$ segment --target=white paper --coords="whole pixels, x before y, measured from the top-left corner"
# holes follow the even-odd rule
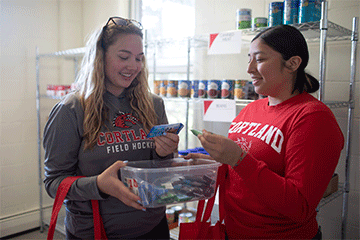
[[[241,37],[241,31],[236,30],[234,31],[230,31],[218,33],[210,34],[209,39],[208,49],[208,53],[209,55],[220,54],[234,54],[241,53],[242,40]]]
[[[232,122],[232,121],[236,116],[236,102],[235,100],[223,99],[216,99],[212,100],[204,100],[204,114],[203,121],[222,122]]]

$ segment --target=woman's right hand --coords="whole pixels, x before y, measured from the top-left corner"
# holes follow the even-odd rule
[[[146,209],[140,204],[141,198],[135,194],[130,191],[121,181],[118,177],[118,171],[127,164],[121,161],[117,161],[109,167],[97,177],[97,185],[100,191],[107,194],[112,196],[118,199],[128,206],[130,206],[136,209],[145,211]]]
[[[212,157],[206,154],[198,153],[190,153],[185,156],[182,157],[185,159],[195,159],[199,158],[206,159],[215,160]]]

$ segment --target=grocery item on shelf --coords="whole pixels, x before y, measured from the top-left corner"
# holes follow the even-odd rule
[[[166,96],[169,97],[177,97],[178,93],[178,82],[179,81],[169,80],[167,85],[166,92]]]
[[[179,80],[178,87],[178,93],[179,97],[190,97],[191,87],[191,81],[187,80]]]
[[[160,85],[161,81],[159,80],[154,80],[154,92],[156,95],[160,95]]]
[[[251,17],[252,10],[247,8],[240,8],[242,9],[237,9],[236,14],[236,25],[237,29],[242,29],[251,28],[251,23],[252,15]]]
[[[300,0],[285,0],[284,3],[284,11],[283,24],[293,24],[298,23],[299,8]]]
[[[201,98],[206,98],[207,96],[207,80],[200,80],[199,82],[198,97]]]
[[[221,98],[224,99],[233,99],[234,97],[234,80],[222,80],[221,83]]]
[[[269,17],[268,26],[270,26],[270,27],[279,25],[283,24],[283,16],[284,2],[273,2],[269,3]]]
[[[265,17],[254,17],[256,18],[252,18],[252,22],[251,27],[252,25],[252,30],[254,30],[258,28],[265,27],[267,27],[268,23],[268,19]]]
[[[207,92],[208,98],[212,98],[217,99],[215,98],[220,98],[221,88],[221,81],[219,80],[209,80],[208,83],[208,88]]]
[[[46,95],[49,97],[56,98],[60,98],[64,96],[72,90],[71,85],[58,85],[48,84],[47,87]]]
[[[191,90],[190,97],[193,98],[198,98],[199,94],[198,89],[199,91],[199,80],[192,80],[191,83]]]
[[[160,83],[160,96],[165,97],[166,97],[167,93],[167,87],[168,81],[166,80],[161,80]]]

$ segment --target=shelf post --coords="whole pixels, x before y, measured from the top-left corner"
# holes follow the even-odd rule
[[[42,193],[43,195],[42,186],[42,174],[41,153],[41,129],[40,108],[40,85],[39,81],[40,77],[40,72],[39,67],[40,69],[40,62],[39,49],[40,48],[36,47],[36,100],[37,120],[37,132],[38,140],[37,138],[38,150],[38,170],[39,178],[38,182],[39,186],[39,203],[40,223],[40,232],[44,232],[43,217],[43,206]]]
[[[320,57],[319,78],[319,86],[320,84],[319,93],[319,98],[317,98],[321,101],[324,101],[324,94],[325,92],[324,87],[326,64],[326,42],[328,26],[328,22],[327,18],[328,12],[327,14],[328,8],[328,4],[326,0],[322,1],[322,7],[320,25]]]
[[[350,179],[350,152],[351,144],[350,144],[352,132],[352,127],[353,111],[355,107],[354,98],[355,90],[355,86],[356,62],[356,58],[358,35],[358,18],[354,16],[353,20],[353,24],[351,42],[352,42],[351,49],[351,65],[350,82],[350,86],[349,101],[347,130],[346,149],[345,173],[343,200],[342,220],[341,237],[342,239],[346,239],[347,222],[348,208],[348,200],[350,188],[349,177]]]

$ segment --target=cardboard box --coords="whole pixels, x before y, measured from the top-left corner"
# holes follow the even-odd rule
[[[328,186],[325,192],[324,193],[323,198],[324,198],[332,194],[333,193],[338,191],[338,187],[339,177],[337,173],[335,173],[330,181]]]

